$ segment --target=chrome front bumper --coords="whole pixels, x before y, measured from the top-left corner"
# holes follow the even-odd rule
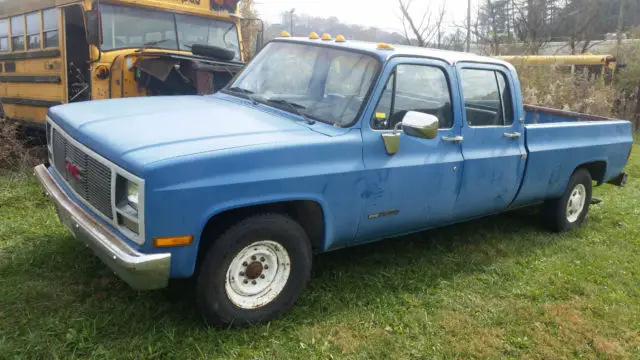
[[[171,254],[143,254],[132,248],[106,226],[96,220],[86,211],[75,203],[63,190],[57,182],[51,175],[45,165],[40,165],[35,168],[35,175],[44,188],[45,192],[53,201],[55,209],[62,224],[68,228],[75,238],[91,248],[99,258],[121,278],[136,290],[148,290],[162,288],[167,286],[169,278]]]

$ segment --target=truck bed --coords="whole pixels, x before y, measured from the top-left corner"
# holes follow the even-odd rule
[[[522,185],[513,205],[516,206],[561,196],[571,175],[578,167],[587,165],[596,181],[601,184],[615,178],[622,172],[630,153],[633,141],[631,122],[572,112],[527,105],[525,109],[525,123],[524,127],[525,145],[528,153],[526,170]]]

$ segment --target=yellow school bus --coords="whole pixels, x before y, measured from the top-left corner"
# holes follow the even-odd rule
[[[238,0],[0,0],[0,117],[30,125],[43,126],[48,107],[60,104],[91,100],[125,97],[211,93],[224,86],[243,65],[240,35],[240,18],[237,8]]]
[[[545,56],[500,56],[499,58],[515,65],[546,66],[553,66],[562,70],[573,73],[577,71],[587,70],[590,75],[609,82],[614,75],[618,66],[616,58],[611,55],[594,55],[584,54],[581,55]]]

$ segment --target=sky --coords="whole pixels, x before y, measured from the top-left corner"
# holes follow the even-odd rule
[[[398,17],[400,13],[397,0],[262,0],[254,0],[261,19],[271,23],[279,23],[282,12],[295,8],[295,13],[323,17],[336,16],[342,23],[357,24],[367,26],[373,26],[388,30],[400,31],[403,27]],[[413,14],[419,18],[429,6],[435,13],[442,3],[446,3],[446,9],[445,22],[450,24],[454,23],[462,25],[465,20],[467,11],[467,0],[414,0],[410,9]],[[472,9],[479,0],[472,0]]]

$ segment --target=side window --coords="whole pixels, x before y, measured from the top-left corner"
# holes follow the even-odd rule
[[[513,100],[511,94],[510,88],[507,80],[505,76],[502,72],[496,72],[496,74],[500,91],[503,108],[504,116],[504,125],[508,126],[512,125],[515,117],[513,104]]]
[[[514,114],[511,93],[505,75],[499,71],[472,69],[462,69],[462,87],[464,99],[467,123],[471,126],[475,127],[490,126],[508,126],[513,124]]]
[[[40,22],[40,12],[35,12],[26,15],[26,23],[27,27],[26,31],[27,37],[27,49],[38,49],[41,47]]]
[[[397,123],[402,121],[405,114],[409,111],[415,111],[433,115],[438,117],[441,130],[451,128],[453,124],[453,110],[449,85],[447,77],[443,70],[435,66],[417,65],[398,65],[386,85],[375,111],[373,128],[378,130],[393,129]]]
[[[12,51],[25,51],[24,26],[24,16],[15,16],[11,18],[12,49]]]
[[[47,48],[55,48],[59,46],[58,23],[58,10],[54,8],[55,9],[47,9],[42,12],[43,18],[43,25],[44,47]]]
[[[0,52],[4,52],[9,51],[9,40],[8,35],[9,23],[8,19],[2,19],[4,20],[0,20]]]

